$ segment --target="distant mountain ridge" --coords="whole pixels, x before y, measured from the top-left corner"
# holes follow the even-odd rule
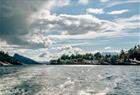
[[[32,59],[26,57],[18,54],[16,52],[13,57],[14,58],[20,62],[26,64],[40,64],[40,63],[35,61]]]
[[[9,54],[2,51],[0,51],[0,65],[4,66],[2,65],[6,66],[4,65],[18,65],[31,64],[40,64],[40,62],[34,61],[34,60],[29,58],[16,53],[15,52],[14,56],[10,56]]]
[[[18,61],[14,58],[11,56],[7,54],[9,53],[5,53],[1,51],[0,52],[0,65],[22,65],[22,63]]]

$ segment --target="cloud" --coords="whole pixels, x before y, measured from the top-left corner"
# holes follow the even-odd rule
[[[48,52],[43,52],[38,56],[40,59],[41,60],[42,58],[42,62],[44,59],[45,61],[48,60],[48,61],[52,59],[56,59],[59,58],[64,54],[69,55],[74,54],[78,54],[83,52],[82,49],[75,47],[70,46],[72,45],[63,45],[60,47],[56,47],[54,48],[53,46],[53,51],[48,51],[50,52],[46,51]]]
[[[139,28],[140,24],[139,26],[139,22],[140,20],[139,15],[133,15],[133,16],[126,18],[119,18],[112,20],[114,21],[110,21],[104,20],[103,22],[104,24],[102,26],[103,31],[110,30],[116,32],[118,31],[127,32],[126,30],[136,29]]]
[[[51,39],[94,39],[98,37],[114,37],[127,36],[131,34],[129,33],[127,33],[126,30],[138,28],[139,27],[138,20],[139,17],[137,16],[135,16],[127,18],[119,18],[112,21],[107,20],[99,19],[94,16],[89,14],[77,15],[72,15],[62,14],[58,15],[54,14],[48,14],[46,15],[37,19],[32,23],[32,27],[35,28],[39,29],[39,28],[43,29],[45,33],[51,32],[52,33],[54,32],[55,34],[50,35],[46,36]],[[133,22],[135,23],[132,23]],[[127,27],[128,26],[130,27]]]
[[[1,0],[3,1],[0,4],[0,13],[1,11],[0,20],[0,40],[5,41],[10,45],[20,45],[20,47],[25,48],[31,48],[35,49],[40,48],[44,48],[48,47],[48,46],[51,42],[49,38],[41,32],[43,30],[36,31],[41,35],[36,35],[35,36],[36,32],[35,30],[34,32],[31,26],[33,20],[34,21],[39,13],[43,10],[47,10],[45,11],[49,14],[51,9],[55,7],[62,7],[70,4],[70,0],[3,0],[5,1]],[[43,15],[43,13],[40,14]]]
[[[40,57],[44,57],[48,54],[47,53],[43,53],[38,56]]]
[[[64,45],[61,47],[57,47],[56,49],[60,55],[65,54],[69,54],[67,55],[73,54],[77,54],[82,52],[82,49],[75,47],[70,46],[72,45]]]
[[[55,6],[60,6],[61,7],[69,5],[71,0],[55,0]]]
[[[109,12],[107,13],[113,15],[122,14],[128,12],[128,10],[118,10]]]
[[[0,3],[0,10],[2,14],[1,16],[0,14],[0,22],[1,20],[0,27],[0,38],[2,41],[6,41],[8,43],[6,44],[13,45],[19,45],[24,47],[22,48],[31,48],[35,46],[33,45],[39,46],[37,47],[42,47],[42,45],[41,44],[36,45],[36,43],[31,43],[29,42],[25,39],[24,38],[30,31],[31,33],[30,28],[30,21],[28,20],[30,15],[35,12],[39,11],[40,7],[40,6],[37,5],[43,5],[44,2],[48,2],[45,0],[38,0],[34,1],[32,0],[28,1],[26,0],[22,1],[16,0],[9,0],[7,1],[2,1],[2,3]]]
[[[104,13],[103,9],[97,9],[89,8],[85,11],[88,13],[99,14],[103,14]]]
[[[72,15],[68,14],[56,14],[51,12],[55,8],[66,6],[70,5],[70,0],[7,0],[3,0],[1,4],[0,5],[0,12],[2,13],[0,16],[0,22],[1,20],[0,27],[0,42],[0,48],[1,48],[7,51],[10,50],[16,52],[16,51],[22,53],[32,56],[37,59],[42,58],[42,59],[47,56],[48,57],[44,59],[51,58],[55,58],[60,55],[58,54],[77,52],[81,52],[81,49],[68,45],[63,46],[65,39],[71,39],[78,43],[78,39],[85,39],[106,38],[112,38],[116,37],[133,36],[138,37],[140,33],[132,32],[127,32],[134,29],[139,29],[140,26],[139,23],[140,22],[139,15],[135,15],[131,17],[125,18],[118,18],[111,21],[111,20],[100,19],[94,16],[93,14],[100,14],[104,13],[104,9],[86,9],[88,10],[90,14]],[[44,52],[48,51],[52,44],[56,46],[57,48],[56,52],[50,52],[45,55]],[[59,43],[58,39],[62,39],[62,47],[57,47],[57,43],[55,43],[56,39]],[[86,0],[84,4],[88,4],[90,0]],[[111,3],[106,0],[101,0],[100,1],[109,3]],[[115,3],[117,4],[124,4],[123,2],[121,3]],[[124,13],[124,11],[118,10]],[[117,12],[117,14],[120,14],[120,12]],[[38,50],[40,49],[46,49],[44,50]],[[37,55],[41,53],[43,54],[41,55]],[[34,49],[36,50],[31,50]],[[37,50],[39,51],[34,51]]]
[[[115,21],[118,25],[118,29],[123,30],[121,31],[125,31],[135,29],[139,29],[140,27],[140,22],[139,24],[140,20],[140,15],[135,15],[133,16],[132,16],[128,18],[119,18],[114,20],[114,23]]]
[[[68,46],[58,47],[57,46],[57,50],[61,51],[68,50],[72,49],[72,46],[70,45],[66,45]]]
[[[108,2],[110,0],[100,0],[100,2]]]
[[[79,0],[78,3],[80,4],[87,5],[89,2],[89,0]]]
[[[71,15],[61,14],[57,16],[55,15],[50,15],[45,17],[45,19],[41,18],[43,19],[39,19],[35,21],[32,25],[34,28],[38,28],[43,26],[43,27],[45,31],[46,32],[50,32],[48,31],[54,32],[56,31],[63,34],[75,35],[80,34],[84,34],[90,31],[97,31],[99,29],[100,25],[100,21],[95,17],[91,15],[86,14],[84,15]]]
[[[140,20],[138,15],[133,16],[128,18],[119,18],[112,21],[98,19],[94,20],[92,19],[92,15],[90,19],[88,16],[88,20],[85,20],[88,22],[81,22],[83,21],[82,18],[79,25],[81,26],[80,29],[82,26],[82,31],[76,26],[77,25],[72,26],[68,24],[68,26],[66,26],[70,28],[67,28],[66,28],[65,24],[64,24],[60,26],[59,27],[62,27],[60,28],[58,28],[58,25],[57,26],[58,29],[55,29],[56,32],[56,30],[62,32],[60,31],[64,31],[66,32],[65,34],[57,35],[49,35],[48,37],[52,39],[93,39],[101,37],[115,37],[132,36],[137,36],[138,34],[139,33],[134,33],[128,32],[128,30],[137,29],[139,28],[139,22]],[[74,27],[77,27],[76,29],[77,29],[76,33],[73,31]],[[73,21],[76,21],[76,19],[79,19],[79,16],[75,17],[77,18]],[[64,19],[60,22],[66,22],[64,21],[68,19]],[[74,23],[72,22],[73,20],[71,19],[69,23]],[[67,16],[70,18],[71,18],[71,16]],[[86,17],[82,16],[84,20],[84,18]],[[65,29],[63,30],[58,30],[60,29]],[[56,23],[58,24],[58,22],[54,22]],[[50,28],[52,29],[54,30],[54,28]],[[94,27],[95,25],[96,27],[96,28]],[[54,27],[56,28],[56,26]],[[90,27],[92,28],[89,28]],[[72,30],[69,30],[70,29]]]
[[[127,4],[140,3],[140,1],[138,0],[128,0],[126,1],[125,1],[121,2],[123,1],[118,1],[110,2],[107,6],[107,7],[111,7],[120,5]]]
[[[75,48],[70,45],[63,45],[62,47],[58,47],[55,49],[61,52],[73,53],[75,53],[73,54],[78,53],[82,51],[80,48],[76,48],[75,46]]]
[[[109,47],[106,47],[103,49],[107,50],[111,49],[111,47],[107,46]]]
[[[119,37],[125,35],[123,33],[119,32],[94,32],[92,31],[85,34],[73,35],[50,35],[49,37],[53,39],[72,39],[77,40],[80,39],[78,40],[87,39],[93,39],[101,37],[107,37],[105,38],[115,37]]]

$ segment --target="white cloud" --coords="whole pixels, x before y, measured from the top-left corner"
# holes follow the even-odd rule
[[[114,37],[131,36],[136,36],[139,34],[137,33],[133,33],[127,32],[127,30],[134,29],[136,29],[140,27],[139,23],[140,19],[138,15],[135,16],[134,16],[127,18],[123,18],[115,19],[114,21],[102,20],[101,19],[93,20],[92,15],[91,18],[89,16],[87,22],[82,20],[86,18],[83,15],[80,21],[77,22],[79,22],[78,26],[74,25],[75,26],[68,25],[67,27],[61,24],[60,28],[58,28],[58,25],[56,25],[58,29],[56,29],[54,30],[64,29],[60,31],[66,31],[67,33],[60,35],[50,35],[48,36],[52,39],[94,39],[98,37]],[[64,21],[69,19],[70,22],[73,22],[72,18],[74,17],[69,15],[67,15],[67,19],[63,19]],[[74,21],[75,21],[80,18],[79,17],[79,16],[74,16],[75,17]],[[74,28],[77,29],[76,34],[74,30]],[[94,25],[95,27],[96,25],[96,31],[95,29]],[[78,29],[80,28],[82,27],[82,29]],[[62,20],[61,22],[63,22]],[[79,26],[81,27],[78,27]]]
[[[95,8],[97,9],[89,8],[85,11],[88,13],[99,14],[103,14],[104,13],[103,9],[99,9]]]
[[[36,28],[34,27],[32,27],[32,23],[33,25],[34,21],[38,21],[38,19],[49,19],[49,21],[53,21],[56,17],[55,15],[52,15],[50,11],[54,8],[57,7],[61,7],[66,6],[70,4],[70,0],[47,0],[49,1],[45,2],[44,3],[39,10],[39,11],[33,13],[28,17],[32,19],[29,19],[31,26],[30,24],[31,28],[30,26],[30,32],[23,38],[27,40],[27,42],[31,44],[31,45],[35,45],[36,48],[38,45],[39,49],[40,47],[43,48],[48,48],[53,42],[52,40],[48,38],[46,34],[44,34],[45,28],[44,30],[44,26],[40,26]],[[48,24],[48,28],[53,28],[53,24]],[[42,25],[43,21],[40,22],[38,23]]]
[[[75,48],[70,45],[64,45],[61,47],[60,47],[55,48],[59,51],[64,51],[64,52],[68,51],[70,54],[70,52],[75,53],[79,53],[77,52],[83,51],[79,48],[76,48],[75,46]]]
[[[128,18],[120,18],[113,20],[119,25],[118,29],[119,28],[124,31],[134,29],[139,29],[140,27],[140,15],[135,15],[133,16],[132,16]]]
[[[107,7],[111,7],[119,5],[127,4],[140,3],[140,1],[138,0],[128,0],[126,1],[125,1],[121,2],[123,1],[118,1],[110,2],[107,6]],[[112,0],[112,1],[113,1],[114,0]]]
[[[48,37],[46,38],[54,39],[58,38],[59,39],[93,39],[99,37],[114,37],[127,36],[132,34],[126,32],[126,30],[131,29],[139,28],[139,16],[134,16],[127,18],[122,18],[116,19],[112,21],[99,19],[94,16],[90,15],[91,14],[79,15],[72,15],[62,14],[58,15],[52,14],[47,14],[49,15],[45,15],[45,17],[42,17],[38,19],[34,22],[32,26],[38,29],[41,27],[44,29],[44,32],[52,32],[56,31],[61,34],[60,35],[56,34],[46,36]]]
[[[50,46],[53,42],[52,40],[51,40],[46,36],[42,33],[33,33],[35,34],[30,33],[27,37],[24,38],[28,39],[26,40],[32,44],[35,44],[44,46],[44,49],[46,46],[46,48]]]
[[[118,37],[124,35],[123,33],[119,32],[94,32],[92,31],[85,34],[73,35],[50,35],[49,37],[53,39],[75,39],[73,40],[82,39],[94,39],[100,37],[109,37],[107,38],[114,37]]]
[[[100,2],[108,2],[110,0],[100,0]]]
[[[57,50],[61,51],[68,50],[72,49],[72,46],[71,45],[67,45],[62,47],[57,47]]]
[[[59,52],[58,53],[62,55],[63,54],[69,54],[67,55],[73,54],[77,54],[82,52],[82,49],[75,47],[70,46],[72,45],[63,45],[62,47],[58,47],[55,49]]]
[[[51,32],[55,31],[65,34],[75,35],[78,34],[82,34],[86,33],[90,31],[95,31],[99,29],[100,25],[100,20],[95,17],[91,15],[85,14],[87,15],[71,15],[61,14],[57,16],[55,15],[49,15],[42,19],[38,19],[38,20],[34,22],[32,26],[35,28],[39,28],[42,27],[45,31],[46,32],[51,31]],[[51,28],[50,26],[51,24]],[[53,19],[50,19],[51,18]]]
[[[128,10],[118,10],[109,12],[107,13],[113,15],[119,14],[122,14],[128,12]]]
[[[83,53],[82,49],[75,47],[70,46],[72,45],[64,45],[60,47],[56,47],[55,50],[55,52],[51,52],[47,53],[48,58],[49,60],[54,59],[56,59],[60,57],[64,54],[68,55],[75,54]],[[45,57],[46,57],[46,56],[45,55]]]
[[[52,59],[56,59],[60,57],[64,54],[68,55],[75,54],[83,53],[82,49],[75,47],[70,46],[72,45],[67,44],[65,45],[63,45],[59,47],[60,46],[56,47],[52,47],[52,49],[51,47],[52,51],[48,51],[44,50],[46,51],[42,50],[44,51],[39,51],[40,54],[38,56],[34,56],[34,58],[40,61],[48,61]]]
[[[78,3],[80,4],[87,5],[89,2],[89,0],[79,0]]]
[[[66,6],[70,4],[70,0],[55,0],[56,4],[55,2],[56,6]]]
[[[119,22],[123,21],[124,22],[139,22],[140,20],[140,15],[134,15],[128,18],[121,18],[115,19],[115,21],[119,21]]]
[[[103,49],[107,50],[111,49],[111,47],[107,46],[109,47],[106,47]]]

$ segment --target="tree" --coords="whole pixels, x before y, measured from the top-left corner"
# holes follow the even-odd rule
[[[64,54],[61,56],[61,59],[66,60],[64,59],[69,59],[69,56]]]
[[[104,60],[106,62],[111,63],[111,60],[110,62],[111,58],[111,55],[105,55]]]
[[[124,59],[125,54],[124,50],[121,50],[120,55],[120,59]]]
[[[140,45],[139,45],[137,46],[136,46],[133,48],[127,51],[121,50],[120,54],[118,55],[106,55],[104,56],[100,54],[102,53],[98,52],[94,54],[94,55],[90,53],[82,54],[84,55],[80,54],[75,54],[77,55],[72,54],[71,56],[65,55],[65,54],[61,56],[61,57],[57,59],[57,64],[77,64],[84,63],[84,61],[85,61],[97,64],[106,64],[104,65],[109,64],[117,64],[122,65],[131,64],[130,59],[132,59],[137,58],[135,59],[140,60]],[[54,60],[53,64],[55,62]]]
[[[117,55],[113,55],[111,58],[111,64],[117,64],[118,62],[117,63],[118,57]]]
[[[83,58],[87,60],[93,60],[94,58],[93,54],[89,53],[85,53],[87,54],[83,55]]]
[[[98,52],[94,54],[94,56],[96,60],[100,60],[102,56],[100,53],[101,52]]]
[[[73,53],[70,57],[70,59],[75,59],[75,55]]]

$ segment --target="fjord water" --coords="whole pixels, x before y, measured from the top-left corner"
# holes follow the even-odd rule
[[[98,65],[100,66],[95,65],[91,66],[91,65],[51,65],[52,66],[46,65],[36,65],[38,66],[34,66],[24,67],[20,66],[4,67],[0,67],[0,95],[140,95],[140,67],[138,66],[118,66]]]

